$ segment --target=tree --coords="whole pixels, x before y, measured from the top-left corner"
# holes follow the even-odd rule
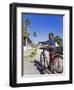
[[[24,26],[25,24],[23,36],[26,38],[25,44],[27,45],[28,41],[28,38],[30,34],[29,33],[29,26],[31,22],[28,18],[25,20],[25,22]]]
[[[26,26],[30,25],[31,23],[31,22],[28,17],[25,21]]]
[[[58,45],[61,46],[63,41],[61,40],[63,39],[58,36],[56,36],[55,38],[54,36],[55,42],[57,42]]]

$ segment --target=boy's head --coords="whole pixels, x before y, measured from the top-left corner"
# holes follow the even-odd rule
[[[49,33],[48,35],[49,39],[54,39],[54,34],[53,33]]]

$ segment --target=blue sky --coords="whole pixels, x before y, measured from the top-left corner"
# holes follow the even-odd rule
[[[46,15],[32,14],[23,14],[22,16],[23,22],[23,26],[25,21],[28,17],[29,18],[31,22],[29,30],[30,32],[30,38],[33,42],[37,42],[36,43],[40,41],[44,41],[48,40],[48,34],[52,32],[52,34],[53,32],[55,36],[60,36],[62,39],[63,35],[63,16],[57,15]],[[35,37],[33,36],[33,32],[36,32],[37,33],[37,37]]]

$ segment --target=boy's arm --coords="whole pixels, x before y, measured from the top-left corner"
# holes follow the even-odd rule
[[[37,43],[40,44],[40,43],[43,44],[47,44],[48,41],[45,41]]]

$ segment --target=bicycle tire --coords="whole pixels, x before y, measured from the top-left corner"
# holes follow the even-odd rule
[[[59,55],[56,55],[55,58],[57,62],[58,65],[56,67],[56,72],[58,73],[62,73],[63,71],[63,57]]]

